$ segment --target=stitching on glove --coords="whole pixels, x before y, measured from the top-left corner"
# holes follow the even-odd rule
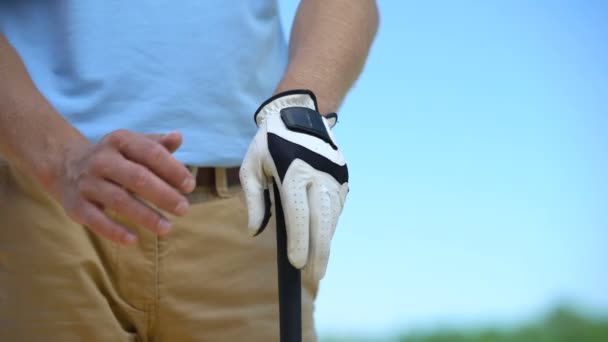
[[[317,100],[315,94],[311,90],[305,89],[294,89],[290,90],[276,94],[271,97],[262,103],[255,112],[253,117],[256,124],[258,123],[257,118],[258,114],[262,111],[264,107],[276,100],[286,96],[293,95],[309,95],[312,100],[314,104],[315,110],[318,110],[318,105]]]

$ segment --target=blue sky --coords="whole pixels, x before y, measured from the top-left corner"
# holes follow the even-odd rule
[[[335,131],[351,170],[351,191],[333,245],[328,273],[322,284],[316,315],[320,333],[385,333],[444,324],[474,324],[525,319],[566,298],[595,309],[608,310],[608,1],[400,1],[380,0],[381,28],[364,73],[340,110],[341,120]],[[295,10],[294,2],[281,0],[283,21],[288,29]]]

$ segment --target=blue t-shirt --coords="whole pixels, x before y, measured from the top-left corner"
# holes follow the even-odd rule
[[[238,166],[256,129],[252,114],[264,99],[271,95],[286,66],[287,50],[279,18],[276,0],[201,1],[137,0],[0,0],[0,30],[17,50],[39,90],[67,120],[94,142],[111,131],[122,128],[144,133],[166,133],[177,129],[183,133],[184,143],[175,155],[182,163],[201,166]]]

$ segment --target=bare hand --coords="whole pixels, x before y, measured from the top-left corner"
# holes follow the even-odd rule
[[[169,220],[134,195],[167,212],[177,215],[184,215],[188,209],[188,201],[182,193],[191,192],[195,186],[195,181],[186,167],[171,155],[181,144],[183,137],[178,133],[147,135],[124,130],[119,130],[106,135],[99,143],[71,148],[66,154],[50,193],[63,207],[71,218],[101,236],[115,242],[127,245],[136,243],[137,237],[130,231],[107,216],[103,209],[109,209],[132,223],[145,227],[159,235],[166,234],[171,228]]]

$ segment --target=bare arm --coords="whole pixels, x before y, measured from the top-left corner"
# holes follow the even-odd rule
[[[19,56],[4,36],[0,33],[0,153],[9,163],[43,184],[46,189],[50,186],[53,170],[69,146],[76,146],[86,144],[87,140],[59,114],[52,107],[36,88]]]
[[[361,72],[378,27],[379,19],[378,9],[374,0],[302,0],[298,8],[292,29],[289,50],[289,64],[285,75],[277,88],[276,92],[299,88],[305,88],[313,90],[317,96],[321,113],[336,112],[344,97]]]

